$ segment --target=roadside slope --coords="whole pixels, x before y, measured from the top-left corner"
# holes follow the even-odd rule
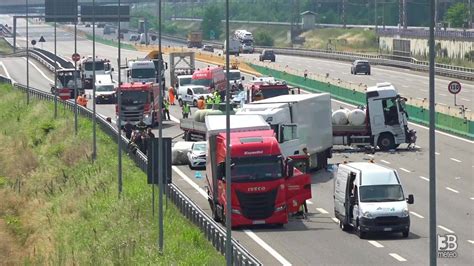
[[[98,159],[96,163],[90,161],[92,133],[90,120],[79,119],[79,134],[74,138],[72,114],[60,108],[58,120],[53,120],[52,104],[34,101],[26,107],[25,96],[4,85],[0,85],[0,143],[0,227],[0,236],[8,236],[6,245],[0,245],[0,259],[7,264],[149,264],[172,265],[179,264],[224,265],[223,257],[207,242],[198,229],[181,216],[171,203],[165,210],[165,252],[161,256],[156,247],[157,234],[156,217],[152,217],[151,202],[151,189],[146,183],[146,176],[125,156],[123,163],[124,186],[122,199],[117,199],[117,174],[116,145],[104,132],[98,131]]]

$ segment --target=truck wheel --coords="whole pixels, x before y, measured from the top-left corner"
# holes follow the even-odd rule
[[[385,133],[380,136],[378,140],[378,145],[381,150],[386,151],[393,149],[397,146],[396,145],[394,141],[393,135],[389,134],[390,133]]]
[[[402,234],[403,238],[408,238],[409,234],[409,230],[405,230],[407,231],[403,231]]]

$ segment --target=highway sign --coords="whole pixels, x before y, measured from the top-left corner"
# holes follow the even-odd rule
[[[448,84],[448,91],[452,94],[458,94],[461,90],[461,86],[460,82],[456,81],[453,81]]]
[[[72,60],[75,62],[79,61],[80,59],[80,55],[78,53],[74,53],[72,56]]]
[[[31,40],[31,44],[34,46],[35,46],[37,42],[35,41],[37,40]]]

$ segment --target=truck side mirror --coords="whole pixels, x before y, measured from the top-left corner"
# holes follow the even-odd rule
[[[414,198],[413,194],[409,194],[407,199],[407,203],[409,204],[413,204],[414,202]]]
[[[287,177],[292,177],[294,174],[294,161],[292,159],[288,158],[286,162]]]

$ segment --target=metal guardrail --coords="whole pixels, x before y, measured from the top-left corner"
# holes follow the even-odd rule
[[[281,48],[260,46],[256,46],[254,51],[258,53],[265,49],[270,49],[274,50],[276,54],[280,54],[294,56],[298,56],[322,58],[344,61],[353,61],[359,59],[368,59],[372,64],[389,66],[427,72],[429,71],[429,62],[421,61],[411,57],[406,57],[384,54],[369,54],[345,52],[325,50],[293,48]],[[435,64],[435,70],[437,75],[445,76],[469,80],[474,80],[474,69],[464,67],[441,64]],[[163,39],[185,44],[188,42],[185,38],[163,35]],[[212,41],[203,41],[204,44],[214,45],[221,48],[223,47],[223,43]]]
[[[174,184],[169,184],[166,188],[168,192],[166,194],[184,216],[190,220],[194,224],[199,227],[206,237],[221,254],[225,255],[225,244],[226,234],[225,230],[210,217],[196,204],[188,197]],[[232,239],[233,246],[232,251],[233,260],[235,265],[262,265],[257,259],[237,241]],[[54,101],[55,96],[49,93],[33,88],[28,88],[24,85],[16,83],[14,87],[25,93],[29,93],[31,97],[46,101]],[[101,129],[116,141],[118,138],[118,131],[116,127],[101,116],[96,114],[96,119]],[[147,157],[139,151],[135,154],[129,154],[129,156],[137,165],[140,169],[146,173],[147,169]],[[79,114],[92,120],[93,112],[89,109],[85,108],[81,106],[77,106]],[[74,110],[74,100],[63,101],[58,98],[58,102],[70,110]],[[121,139],[123,149],[127,150],[128,139],[122,134]],[[11,79],[0,75],[0,82],[11,84]]]
[[[400,29],[388,28],[384,29],[380,28],[375,32],[382,36],[393,36],[398,35],[402,37],[429,38],[429,31],[422,29]],[[434,30],[435,38],[448,39],[457,38],[455,39],[469,40],[474,41],[474,31],[470,30],[463,31],[461,30]]]

